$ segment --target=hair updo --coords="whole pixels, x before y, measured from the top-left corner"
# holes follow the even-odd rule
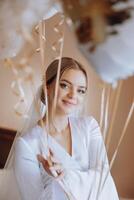
[[[87,73],[83,66],[77,61],[72,58],[68,57],[62,57],[61,60],[60,77],[61,77],[64,72],[65,71],[69,69],[74,69],[82,71],[86,78],[86,82],[88,82]],[[51,63],[49,65],[46,71],[46,77],[45,75],[46,81],[46,85],[48,86],[52,84],[54,80],[56,80],[57,73],[59,60],[57,59],[55,60]],[[42,87],[41,96],[41,100],[45,105],[45,97],[43,88]]]

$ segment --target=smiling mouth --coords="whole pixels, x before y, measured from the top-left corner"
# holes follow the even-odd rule
[[[77,103],[69,101],[63,100],[63,102],[67,105],[76,106],[77,104]]]

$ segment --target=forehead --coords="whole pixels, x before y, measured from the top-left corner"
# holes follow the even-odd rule
[[[71,68],[73,69],[68,69],[64,71],[60,78],[60,80],[66,80],[70,82],[75,85],[80,86],[88,87],[87,86],[87,79],[83,71],[78,69],[75,69]]]

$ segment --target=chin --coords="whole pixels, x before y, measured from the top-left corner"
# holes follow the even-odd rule
[[[73,108],[69,107],[71,108],[61,107],[60,109],[61,113],[64,113],[66,115],[70,115],[74,113],[75,113],[76,109],[77,108]]]
[[[76,105],[65,103],[62,101],[63,102],[59,102],[59,105],[58,103],[57,107],[60,112],[61,113],[62,113],[66,115],[72,115],[73,113],[77,113],[75,112],[77,111],[79,106],[77,105],[79,104]]]

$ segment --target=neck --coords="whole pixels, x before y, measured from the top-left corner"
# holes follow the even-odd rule
[[[54,130],[58,133],[60,133],[68,127],[68,115],[62,115],[57,113],[56,112],[53,116],[49,114],[48,118],[49,126],[50,129],[56,129]],[[44,121],[46,124],[46,117],[45,115]],[[50,111],[49,113],[51,113]]]

